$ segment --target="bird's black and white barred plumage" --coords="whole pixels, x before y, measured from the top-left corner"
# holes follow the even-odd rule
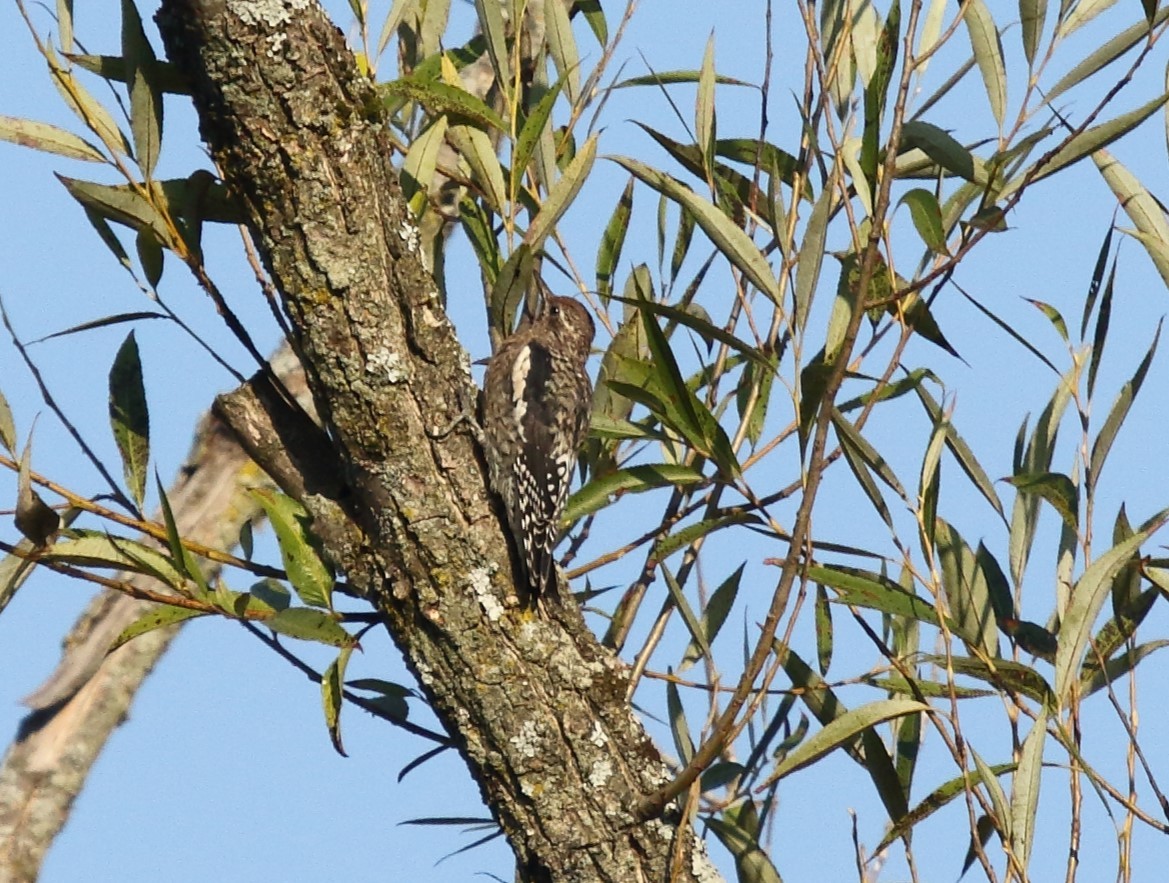
[[[492,486],[502,499],[530,593],[536,598],[555,588],[555,568],[552,554],[579,449],[587,434],[593,387],[584,368],[595,331],[591,316],[579,302],[567,297],[545,297],[534,317],[507,339],[488,363],[484,386],[484,436]]]

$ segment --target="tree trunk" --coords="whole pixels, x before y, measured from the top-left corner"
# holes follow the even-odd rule
[[[485,472],[468,428],[433,438],[475,399],[467,357],[442,309],[433,280],[419,257],[418,234],[401,197],[378,97],[331,22],[313,0],[257,3],[240,0],[164,0],[158,19],[169,56],[192,81],[202,133],[246,212],[258,246],[279,289],[337,462],[337,470],[293,478],[303,466],[319,470],[322,438],[291,417],[278,396],[248,393],[226,398],[222,410],[261,464],[311,512],[315,530],[335,566],[380,612],[515,850],[520,876],[529,881],[653,881],[713,879],[690,825],[676,821],[633,822],[637,798],[660,787],[667,776],[661,757],[625,701],[625,666],[597,644],[573,604],[548,614],[527,612],[504,602],[514,594],[508,548],[485,485]]]

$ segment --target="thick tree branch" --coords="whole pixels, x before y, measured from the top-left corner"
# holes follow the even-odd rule
[[[176,628],[159,629],[141,636],[108,655],[107,649],[122,630],[154,605],[111,592],[103,592],[94,599],[65,640],[62,662],[46,683],[25,700],[33,708],[0,765],[0,880],[16,883],[36,880],[46,852],[65,823],[92,766],[112,732],[122,723],[138,689],[178,632]],[[243,524],[259,516],[259,506],[246,491],[267,482],[219,419],[210,416],[200,425],[188,462],[167,494],[183,537],[216,548],[233,547]],[[123,579],[157,589],[156,579],[127,573]],[[208,564],[207,575],[212,576],[219,566]]]
[[[327,430],[345,467],[341,494],[316,493],[306,481],[303,499],[334,563],[376,605],[508,836],[524,880],[691,881],[709,869],[684,823],[676,832],[659,820],[637,825],[631,813],[640,795],[662,785],[663,761],[625,702],[625,668],[598,645],[573,608],[549,619],[504,606],[501,600],[513,594],[508,549],[485,489],[484,473],[469,433],[457,431],[435,442],[430,431],[448,424],[474,397],[467,358],[443,312],[398,187],[377,95],[358,69],[341,35],[315,3],[303,0],[259,4],[242,0],[168,0],[158,16],[169,57],[190,77],[205,139],[245,207],[260,250],[281,293]],[[235,425],[242,436],[256,435],[254,426]]]

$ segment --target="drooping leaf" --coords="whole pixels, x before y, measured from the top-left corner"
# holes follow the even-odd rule
[[[525,235],[524,242],[535,250],[541,249],[545,239],[572,203],[588,176],[596,156],[598,137],[595,132],[586,141],[553,186]]]
[[[338,656],[328,667],[322,675],[321,682],[322,704],[327,728],[333,748],[343,757],[348,756],[344,749],[340,725],[340,716],[344,701],[343,695],[345,672],[354,647],[350,644],[342,647]]]
[[[958,141],[946,131],[935,125],[919,120],[912,120],[905,123],[899,145],[902,152],[907,152],[914,149],[920,150],[942,169],[973,183],[986,184],[986,174],[979,161]]]
[[[15,424],[11,409],[4,395],[0,391],[0,444],[11,454],[15,454],[17,440]]]
[[[1105,600],[1110,593],[1112,579],[1130,557],[1169,517],[1169,510],[1162,510],[1149,520],[1144,527],[1097,558],[1082,574],[1071,592],[1071,599],[1063,616],[1055,665],[1055,691],[1060,707],[1065,707],[1077,681],[1084,653],[1092,628]]]
[[[948,254],[945,232],[939,203],[935,195],[930,191],[920,188],[915,188],[905,193],[898,202],[908,206],[915,228],[925,244],[932,251],[939,254]]]
[[[944,783],[929,794],[900,820],[891,827],[874,850],[874,854],[879,854],[919,823],[928,818],[958,797],[966,793],[967,783],[976,787],[982,781],[983,769],[977,769],[964,776],[956,777]],[[1016,767],[1014,763],[993,765],[985,768],[994,776],[1002,775],[1013,771]]]
[[[135,334],[132,330],[120,346],[109,374],[109,416],[112,430],[123,464],[125,480],[132,497],[139,508],[143,507],[150,450],[150,423],[142,372],[142,367]]]
[[[1011,848],[1025,874],[1029,865],[1036,824],[1043,756],[1043,748],[1046,736],[1046,709],[1039,713],[1023,743],[1016,772],[1013,778],[1011,801]]]
[[[256,489],[251,493],[265,511],[276,535],[285,571],[295,591],[303,603],[316,607],[331,608],[334,579],[332,570],[322,557],[316,540],[309,529],[310,519],[303,506],[288,496],[263,489]]]
[[[1065,474],[1053,472],[1021,473],[1004,479],[1022,493],[1034,495],[1048,502],[1071,529],[1076,530],[1079,524],[1079,490],[1072,480]]]
[[[471,168],[471,175],[480,192],[491,208],[497,214],[503,214],[507,198],[507,187],[494,144],[488,134],[482,129],[473,125],[451,125],[447,131],[447,135],[461,156]]]
[[[130,119],[136,159],[143,176],[148,180],[152,178],[161,147],[163,127],[163,106],[161,90],[155,79],[156,59],[152,48],[143,31],[141,20],[133,0],[122,0],[122,48],[130,94]]]
[[[690,212],[697,223],[728,261],[740,269],[752,283],[778,304],[780,293],[778,283],[765,257],[751,238],[718,208],[672,177],[631,158],[617,156],[612,159],[645,183],[668,197]]]
[[[569,498],[563,517],[563,523],[571,523],[608,505],[611,497],[618,497],[626,493],[639,493],[662,487],[684,486],[706,481],[706,476],[692,467],[679,464],[660,463],[629,467],[593,479]]]
[[[687,764],[692,759],[695,749],[688,727],[677,686],[672,680],[666,682],[667,696],[667,708],[675,749],[682,764]]]
[[[155,605],[142,614],[121,632],[113,641],[106,653],[111,653],[135,638],[156,630],[181,623],[191,619],[207,615],[207,611],[168,605]]]
[[[968,0],[963,18],[970,40],[973,52],[983,80],[992,114],[1001,129],[1004,120],[1007,96],[1007,77],[998,30],[991,14],[984,0]]]
[[[524,174],[527,172],[529,163],[546,128],[553,108],[560,94],[564,81],[562,76],[540,99],[528,114],[520,131],[516,138],[511,160],[510,184],[512,196],[519,193]]]
[[[407,100],[419,103],[435,117],[445,113],[454,118],[461,117],[473,124],[481,131],[490,128],[506,133],[509,129],[500,116],[479,98],[462,89],[441,81],[414,76],[387,83],[379,87],[386,100]]]
[[[1153,341],[1131,379],[1123,385],[1104,422],[1092,446],[1086,481],[1088,495],[1092,494],[1099,479],[1104,463],[1137,395],[1139,394],[1157,348],[1161,326],[1159,321]]]
[[[1138,179],[1106,150],[1100,150],[1091,157],[1136,229],[1134,235],[1146,250],[1163,281],[1169,284],[1169,225],[1158,201]]]
[[[741,563],[738,568],[714,591],[702,613],[699,627],[705,642],[705,647],[692,638],[684,653],[678,670],[682,672],[701,659],[709,646],[721,629],[736,599],[745,565]]]
[[[760,788],[779,780],[793,772],[816,761],[825,755],[855,738],[864,731],[879,723],[904,715],[930,711],[930,705],[916,700],[896,698],[874,701],[844,714],[827,724],[784,758]]]
[[[264,624],[275,632],[289,637],[316,642],[338,647],[354,646],[355,642],[353,637],[338,623],[334,617],[324,611],[303,607],[292,607],[278,612],[272,617],[266,620]]]
[[[721,818],[714,817],[706,820],[707,824],[734,859],[738,881],[742,883],[782,883],[780,876],[767,852],[760,846],[757,838],[735,822],[732,812],[729,808]]]
[[[546,32],[548,51],[561,78],[565,83],[566,93],[570,102],[575,105],[581,97],[580,66],[580,57],[569,18],[569,9],[567,4],[562,3],[545,7]]]
[[[105,162],[105,157],[100,150],[82,138],[62,128],[43,122],[0,115],[0,140],[69,158],[92,162]]]

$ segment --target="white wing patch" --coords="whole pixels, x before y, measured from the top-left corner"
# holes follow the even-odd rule
[[[525,393],[528,375],[531,368],[531,346],[526,344],[519,351],[512,365],[511,378],[511,384],[513,404],[513,413],[516,423],[521,426],[527,411],[527,403],[525,399]]]

